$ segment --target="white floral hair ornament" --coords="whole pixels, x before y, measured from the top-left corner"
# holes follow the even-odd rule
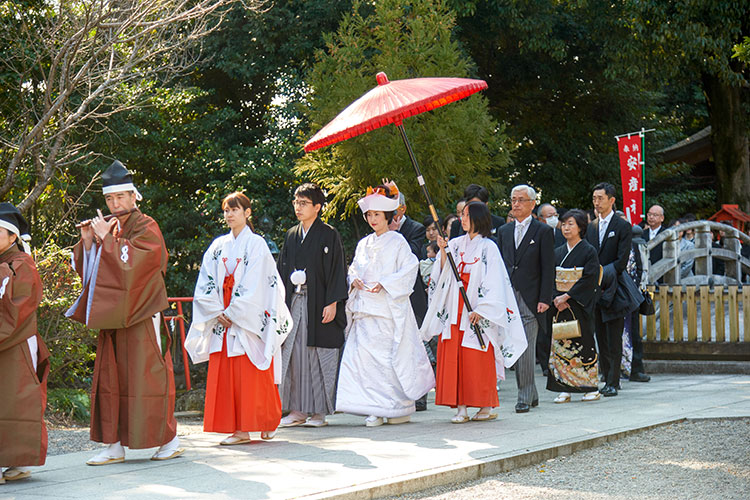
[[[384,189],[378,187],[374,188],[368,187],[365,198],[358,200],[358,204],[364,215],[369,211],[373,211],[394,212],[399,206],[398,196],[395,199],[387,197]],[[396,190],[396,195],[399,193]]]

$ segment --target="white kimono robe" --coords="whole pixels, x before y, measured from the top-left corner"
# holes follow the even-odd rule
[[[292,318],[285,302],[285,291],[273,258],[264,239],[245,227],[235,240],[231,232],[214,240],[204,255],[194,294],[192,323],[185,341],[185,347],[194,363],[209,361],[210,353],[221,352],[223,335],[227,335],[227,357],[246,355],[259,370],[267,370],[274,359],[274,373],[275,383],[280,383],[282,363],[280,357],[280,348],[292,327]],[[229,307],[224,308],[223,285],[227,270],[234,271],[235,282]],[[217,321],[222,312],[232,321],[232,326],[227,330]]]
[[[497,245],[492,241],[477,234],[472,241],[467,234],[449,240],[448,247],[457,265],[461,262],[477,262],[466,269],[471,271],[466,293],[473,311],[481,315],[483,319],[477,324],[484,338],[486,349],[492,346],[495,351],[496,370],[498,379],[504,379],[504,366],[512,366],[527,348],[527,341],[511,284]],[[451,326],[457,322],[459,297],[459,287],[447,260],[441,269],[438,261],[433,267],[429,289],[430,304],[420,331],[423,341],[439,334],[443,341],[451,338]],[[470,325],[468,312],[464,306],[459,327],[464,333],[462,347],[483,350]]]
[[[340,369],[336,405],[337,410],[349,413],[393,418],[408,415],[415,411],[415,401],[435,386],[434,374],[418,332],[418,326],[409,299],[416,277],[418,262],[403,236],[395,231],[389,231],[379,236],[373,233],[359,241],[348,275],[349,285],[358,278],[371,288],[379,282],[383,288],[378,294],[352,288],[346,305],[347,319],[346,340]]]

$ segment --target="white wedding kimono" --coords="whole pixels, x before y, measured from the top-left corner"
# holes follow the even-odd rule
[[[467,234],[449,240],[448,248],[458,267],[461,262],[472,263],[469,282],[466,291],[472,310],[484,318],[477,324],[485,340],[485,349],[481,348],[478,338],[470,327],[469,314],[464,306],[459,327],[464,333],[462,347],[485,350],[491,346],[495,351],[496,372],[498,379],[504,379],[504,366],[512,367],[527,347],[527,341],[511,284],[497,245],[492,241],[477,234],[472,240]],[[459,287],[447,259],[441,270],[438,260],[433,267],[429,289],[430,304],[420,331],[424,341],[441,334],[441,342],[451,338],[451,325],[457,323],[459,296]]]
[[[418,326],[409,300],[416,278],[418,262],[403,236],[395,231],[389,231],[379,236],[373,233],[360,240],[348,273],[349,285],[358,278],[371,288],[380,283],[384,289],[377,293],[352,288],[346,305],[347,319],[346,340],[340,368],[336,404],[336,410],[348,413],[393,418],[409,415],[415,411],[415,401],[435,386],[434,374],[418,332]]]
[[[209,361],[210,354],[222,351],[223,334],[227,335],[227,357],[246,355],[259,370],[268,370],[273,358],[275,383],[280,383],[282,363],[279,357],[281,346],[292,327],[292,318],[285,302],[285,291],[273,258],[264,239],[245,227],[236,239],[231,232],[214,240],[204,255],[195,289],[192,314],[193,318],[185,343],[185,347],[194,363]],[[223,284],[227,271],[234,272],[233,296],[228,308],[224,309]],[[217,321],[222,312],[232,321],[232,326],[227,330]]]

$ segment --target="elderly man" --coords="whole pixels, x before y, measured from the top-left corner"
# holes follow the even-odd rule
[[[664,221],[664,209],[659,205],[654,204],[648,211],[646,221],[647,227],[644,233],[644,238],[646,241],[650,241],[659,235],[665,229],[663,225]],[[655,263],[662,259],[663,243],[651,250],[649,260],[650,263]]]
[[[554,233],[554,247],[556,248],[566,243],[566,241],[559,227],[559,217],[557,209],[551,203],[544,203],[539,206],[537,211],[538,219],[541,222],[545,223],[553,229]]]
[[[514,290],[528,343],[528,347],[517,362],[515,371],[518,390],[518,401],[515,408],[516,413],[529,412],[530,408],[538,405],[538,395],[534,380],[535,350],[537,334],[540,326],[546,319],[545,314],[552,300],[555,264],[554,259],[554,240],[552,228],[532,217],[532,212],[536,203],[536,191],[528,185],[518,185],[511,190],[511,206],[515,222],[506,224],[498,230],[498,242],[503,259]]]
[[[105,465],[125,461],[125,447],[136,449],[160,447],[151,460],[167,460],[181,455],[174,414],[175,392],[172,362],[169,355],[171,339],[168,331],[160,332],[161,311],[169,307],[164,280],[168,255],[160,229],[154,220],[140,212],[136,203],[142,199],[132,180],[132,175],[118,160],[103,173],[103,191],[107,208],[115,216],[108,220],[103,217],[100,210],[89,226],[81,227],[81,239],[73,249],[74,265],[83,282],[83,292],[65,315],[94,329],[100,329],[92,384],[90,433],[92,441],[109,445],[86,463],[90,465]]]

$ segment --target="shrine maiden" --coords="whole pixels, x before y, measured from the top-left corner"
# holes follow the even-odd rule
[[[407,422],[415,409],[415,401],[435,386],[434,374],[418,332],[417,322],[409,299],[416,277],[418,262],[404,237],[396,231],[389,231],[388,226],[398,205],[398,193],[389,186],[378,186],[358,202],[367,221],[374,232],[359,241],[348,275],[350,293],[346,308],[348,324],[347,335],[340,370],[336,406],[339,411],[367,416],[365,423],[368,427],[382,425],[385,418],[389,424]]]
[[[453,238],[448,243],[438,237],[438,245],[441,249],[432,271],[430,286],[430,305],[421,330],[424,341],[438,334],[436,404],[457,408],[457,413],[452,419],[452,423],[464,423],[470,420],[466,407],[477,407],[481,409],[470,419],[476,421],[488,421],[498,417],[491,409],[499,404],[496,386],[498,380],[504,378],[504,366],[512,366],[528,346],[511,286],[496,243],[490,239],[491,219],[489,211],[483,202],[469,202],[464,206],[460,221],[466,234]],[[459,290],[459,285],[447,262],[446,249],[452,255],[473,311],[468,313]],[[483,349],[471,325],[482,334],[485,344]]]
[[[250,200],[242,193],[236,192],[227,196],[222,203],[224,219],[231,232],[214,240],[204,255],[194,294],[193,317],[185,345],[194,363],[208,361],[204,419],[204,431],[209,432],[232,433],[220,444],[235,445],[250,442],[249,432],[260,432],[263,440],[273,439],[281,418],[281,402],[276,384],[280,383],[281,375],[280,349],[292,326],[291,316],[285,303],[285,291],[266,241],[252,231]]]

